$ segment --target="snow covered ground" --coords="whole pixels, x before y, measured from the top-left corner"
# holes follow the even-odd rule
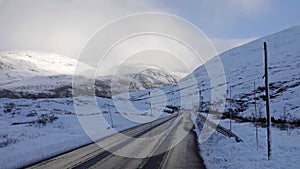
[[[254,103],[254,80],[256,83],[256,94],[258,118],[265,118],[264,83],[263,77],[264,73],[263,42],[267,42],[268,46],[269,66],[270,96],[271,117],[278,119],[285,119],[288,121],[299,121],[300,117],[300,102],[299,98],[300,94],[300,75],[300,26],[296,26],[285,30],[259,39],[220,54],[226,76],[227,94],[229,94],[231,85],[233,113],[236,117],[251,118],[255,118]],[[208,169],[226,168],[235,169],[246,168],[244,169],[253,168],[257,169],[264,168],[281,169],[289,168],[294,169],[299,168],[300,164],[300,128],[279,128],[278,125],[273,125],[271,131],[271,140],[272,154],[270,162],[267,159],[266,128],[258,127],[258,148],[256,145],[256,128],[254,123],[239,123],[233,120],[232,131],[241,138],[244,142],[237,143],[234,139],[230,139],[216,132],[204,143],[199,144],[201,154]],[[209,102],[210,85],[208,76],[204,66],[200,66],[194,73],[204,97],[204,102]],[[220,120],[220,123],[224,128],[229,128],[229,119]],[[228,113],[229,103],[229,95],[227,95],[227,100],[224,113]],[[207,67],[217,59],[216,57],[206,63]],[[210,109],[209,104],[204,105],[206,111]],[[189,77],[186,78],[181,81],[188,81]]]
[[[35,100],[27,99],[0,99],[0,160],[1,168],[15,168],[23,166],[78,147],[91,142],[91,140],[82,128],[75,113],[72,99],[62,98],[60,99],[39,99]],[[100,110],[100,112],[93,112],[87,115],[90,118],[97,118],[102,115],[107,120],[99,121],[97,138],[99,139],[125,129],[138,125],[139,123],[130,120],[134,116],[140,116],[139,119],[144,118],[144,121],[154,120],[154,118],[150,117],[150,113],[136,114],[129,114],[131,117],[127,117],[128,113],[124,112],[120,112],[112,106],[108,108],[108,104],[113,105],[112,100],[104,98],[97,98],[97,102]],[[140,110],[146,112],[148,111],[148,103],[142,102],[144,103],[137,103]],[[108,111],[111,111],[114,127],[115,128],[111,128],[111,123]],[[165,116],[169,114],[161,113],[157,118]]]
[[[236,142],[234,138],[230,139],[216,132],[205,142],[199,145],[200,147],[200,153],[204,160],[206,166],[210,169],[246,169],[250,168],[257,169],[265,168],[280,169],[297,169],[300,165],[300,143],[300,129],[298,128],[285,130],[281,130],[275,127],[271,127],[271,160],[267,161],[267,149],[266,128],[258,127],[258,148],[256,142],[256,126],[252,123],[239,123],[234,121],[232,124],[232,131],[240,137],[244,142]],[[220,123],[223,127],[229,128],[229,120],[225,120]]]

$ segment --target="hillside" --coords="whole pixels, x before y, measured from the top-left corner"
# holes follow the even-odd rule
[[[259,39],[221,54],[220,55],[226,76],[227,86],[228,92],[231,85],[232,89],[232,102],[234,110],[233,110],[237,116],[252,117],[254,116],[254,80],[256,84],[256,90],[258,113],[258,117],[265,117],[265,107],[264,96],[265,92],[263,75],[264,77],[264,65],[263,42],[267,42],[269,74],[269,80],[272,117],[291,120],[300,118],[300,109],[299,105],[300,101],[300,91],[300,26],[296,26],[285,30]],[[198,77],[199,83],[208,86],[208,77],[202,74],[204,71],[204,67],[200,67],[193,73]],[[228,101],[225,111],[228,112]],[[207,63],[209,64],[215,60],[213,60]],[[286,112],[284,114],[284,107]]]
[[[2,72],[0,76],[0,98],[55,98],[72,97],[72,82],[73,76],[76,66],[77,60],[72,58],[62,56],[55,54],[27,51],[21,51],[17,52],[4,52],[0,53],[0,68]],[[95,81],[96,89],[96,95],[102,97],[111,97],[111,83],[113,79],[118,90],[114,91],[116,95],[125,91],[135,91],[144,89],[148,89],[156,87],[160,87],[176,83],[179,78],[160,68],[154,66],[150,67],[146,65],[127,65],[126,68],[129,67],[135,71],[123,71],[125,68],[122,68],[121,74],[114,76],[111,75],[103,77],[99,73]],[[87,80],[92,80],[91,77],[81,77]],[[87,90],[86,86],[83,86],[82,90]],[[138,69],[142,69],[142,71],[136,73]]]
[[[235,116],[240,117],[254,118],[254,80],[256,84],[257,110],[257,118],[261,118],[265,117],[265,105],[264,96],[265,92],[264,85],[264,63],[263,42],[267,42],[268,46],[269,64],[269,74],[271,106],[272,117],[279,119],[284,119],[292,121],[296,120],[300,118],[300,85],[300,26],[296,26],[285,30],[256,40],[249,43],[225,52],[219,55],[220,60],[221,60],[226,78],[226,86],[227,92],[225,110],[218,110],[224,115],[228,114],[229,102],[230,98],[229,93],[230,85],[232,92],[232,107]],[[167,104],[171,105],[176,104],[188,109],[194,109],[198,100],[197,95],[200,90],[203,97],[203,104],[204,110],[210,110],[211,88],[210,79],[205,67],[210,66],[217,60],[217,56],[203,65],[199,67],[192,73],[181,80],[178,84],[162,88],[165,94],[164,96],[159,92],[153,91],[153,96],[162,101],[165,96],[167,99]],[[142,91],[132,95],[137,99],[147,98],[147,93]]]

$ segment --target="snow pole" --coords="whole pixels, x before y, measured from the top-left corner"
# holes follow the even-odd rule
[[[114,128],[114,126],[111,112],[110,106],[109,102],[107,105],[109,110],[109,112],[111,123],[111,127]]]
[[[149,106],[151,119],[151,128],[152,126],[152,120],[153,116],[151,102],[151,95],[150,91],[148,92],[149,96]]]
[[[256,84],[254,80],[254,101],[255,115],[255,120],[256,134],[256,140],[257,150],[258,148],[258,125],[257,122],[258,124],[257,120],[258,121],[257,117],[258,119],[257,110],[256,95]]]

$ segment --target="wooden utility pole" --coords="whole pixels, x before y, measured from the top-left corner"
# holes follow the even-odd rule
[[[230,117],[230,132],[232,129],[232,86],[230,86],[230,91],[229,89],[230,95],[230,111],[229,109]]]
[[[266,104],[267,124],[267,136],[268,152],[268,160],[270,160],[271,156],[271,142],[270,133],[271,135],[270,127],[271,123],[270,112],[269,100],[270,100],[269,94],[269,90],[268,73],[268,66],[267,49],[267,44],[268,43],[264,42],[264,48],[265,64],[265,91],[266,97],[265,95]]]

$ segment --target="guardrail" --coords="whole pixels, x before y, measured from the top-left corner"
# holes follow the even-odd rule
[[[199,113],[198,112],[198,116],[200,120],[206,123],[211,127],[215,129],[217,130],[215,131],[217,131],[225,136],[230,137],[234,137],[237,143],[238,142],[242,142],[244,141],[231,131],[219,125],[215,124],[215,123],[208,120],[207,119],[207,118],[202,115]]]

